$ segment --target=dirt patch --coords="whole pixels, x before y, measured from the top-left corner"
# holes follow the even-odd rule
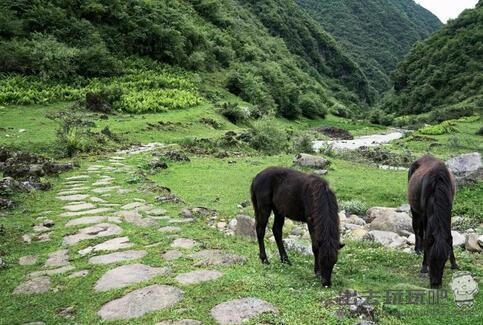
[[[353,135],[348,131],[342,128],[340,128],[333,126],[322,126],[324,127],[319,127],[314,130],[325,135],[333,139],[350,140],[354,139]]]

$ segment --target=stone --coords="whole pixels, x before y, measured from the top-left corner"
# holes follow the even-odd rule
[[[143,250],[129,250],[127,251],[117,252],[109,254],[91,257],[88,262],[90,264],[107,264],[120,262],[133,260],[142,258],[148,253]]]
[[[156,276],[162,275],[166,275],[170,272],[168,268],[156,268],[141,264],[131,264],[129,265],[123,265],[108,271],[96,282],[94,289],[98,292],[102,292],[125,287],[137,283],[148,280]]]
[[[120,208],[123,210],[148,210],[152,208],[144,203],[138,202],[133,202],[124,205]]]
[[[173,286],[161,285],[151,285],[149,286],[135,290],[122,297],[109,302],[103,306],[97,313],[104,321],[123,320],[140,317],[148,313],[160,310],[171,306],[180,301],[183,297],[183,291]]]
[[[86,248],[79,251],[79,254],[82,256],[86,255],[92,252],[107,251],[113,251],[128,248],[130,248],[135,245],[130,242],[128,237],[117,237],[119,238],[114,238],[101,243],[94,246],[90,246]]]
[[[410,234],[412,235],[408,236],[407,241],[408,244],[414,246],[415,244],[415,236],[414,234]]]
[[[172,226],[166,226],[158,229],[159,232],[166,233],[175,233],[181,231],[181,229],[180,227]]]
[[[36,277],[28,280],[18,286],[14,289],[13,294],[37,294],[44,293],[49,291],[51,285],[50,278],[46,276],[39,276],[41,277]]]
[[[363,219],[356,215],[350,215],[348,219],[347,217],[347,222],[353,224],[357,225],[362,226],[366,225],[366,223]]]
[[[51,229],[47,227],[46,227],[42,224],[38,225],[33,226],[32,230],[37,233],[41,233],[50,231]]]
[[[192,218],[193,216],[193,215],[190,209],[186,208],[183,208],[181,211],[180,215],[185,218]]]
[[[59,267],[69,265],[68,256],[68,250],[63,249],[65,250],[59,250],[49,254],[46,262],[44,267],[48,268]]]
[[[191,272],[178,275],[178,276],[174,279],[181,284],[186,285],[197,284],[203,282],[215,280],[224,275],[220,272],[215,270],[197,270]]]
[[[158,208],[153,208],[155,209],[148,210],[146,213],[151,216],[165,216],[167,214],[167,210],[166,209]]]
[[[303,153],[300,153],[295,156],[293,160],[294,164],[304,167],[308,167],[322,169],[328,169],[331,163],[330,161],[321,157]]]
[[[90,178],[90,176],[88,175],[77,175],[79,176],[75,176],[67,177],[66,180],[69,181],[86,180]]]
[[[358,228],[351,230],[351,234],[350,232],[352,238],[357,240],[361,240],[365,237],[368,232],[369,231],[363,228]]]
[[[174,248],[189,249],[193,248],[197,244],[194,240],[186,238],[177,238],[172,242],[171,247]]]
[[[80,201],[85,199],[89,197],[89,195],[83,194],[77,194],[73,195],[59,196],[57,197],[59,200],[66,201]]]
[[[84,277],[88,275],[89,273],[89,271],[87,270],[82,270],[75,272],[69,275],[68,278],[75,278]]]
[[[65,212],[59,215],[62,217],[77,217],[86,215],[101,214],[113,211],[113,209],[111,208],[98,208],[94,209],[88,210],[73,212]]]
[[[76,234],[65,236],[63,240],[64,245],[69,245],[67,246],[73,245],[83,240],[109,236],[116,235],[122,233],[122,229],[117,225],[109,223],[103,223],[84,228],[78,231]]]
[[[451,233],[453,240],[453,247],[462,247],[465,245],[466,241],[466,240],[465,236],[456,231],[451,231]]]
[[[96,197],[90,197],[90,199],[88,199],[92,202],[97,203],[103,203],[107,202],[103,199]]]
[[[468,233],[466,237],[465,246],[465,248],[467,251],[479,253],[482,252],[482,248],[480,246],[478,242],[478,237],[476,233]]]
[[[45,325],[45,323],[40,321],[33,321],[35,322],[23,323],[23,325]]]
[[[277,309],[271,304],[263,300],[255,298],[243,298],[228,301],[217,305],[211,310],[211,314],[218,324],[224,325],[227,324],[241,324],[251,319],[252,318],[268,312],[274,313],[278,313]]]
[[[394,232],[400,235],[405,235],[413,232],[412,225],[412,218],[405,212],[396,212],[396,209],[390,208],[380,208],[376,207],[368,210],[368,219],[371,220],[368,230],[377,230]]]
[[[236,217],[237,222],[235,227],[234,232],[236,236],[244,237],[252,239],[256,239],[255,222],[254,218],[244,215],[240,215]]]
[[[28,266],[33,265],[37,263],[38,257],[34,255],[30,255],[26,256],[20,257],[18,263],[23,266]]]
[[[482,168],[481,157],[480,153],[476,152],[461,155],[448,160],[446,163],[447,167],[456,175],[460,174],[464,174],[471,173],[476,171],[480,168]]]
[[[105,221],[116,223],[120,223],[120,219],[115,217],[97,216],[89,216],[87,217],[82,217],[70,220],[70,221],[66,223],[65,227],[71,227],[80,225],[97,224],[95,223],[107,222]]]
[[[154,324],[157,325],[202,325],[202,322],[196,320],[188,319],[185,319],[181,320],[167,320]]]
[[[178,259],[182,257],[182,253],[180,251],[176,250],[169,250],[162,254],[162,256],[164,259],[169,261]]]
[[[404,212],[409,213],[410,211],[410,205],[408,204],[403,204],[395,210],[397,211],[395,212]]]
[[[120,189],[120,186],[107,186],[109,187],[105,187],[97,188],[93,189],[92,192],[99,194],[111,192]]]
[[[49,219],[45,219],[42,223],[43,226],[49,228],[53,227],[55,224],[55,222],[54,221]]]
[[[94,204],[90,203],[82,203],[80,204],[76,204],[64,206],[63,208],[68,211],[78,211],[92,209],[96,208],[96,206]]]
[[[478,238],[478,243],[482,248],[483,246],[483,235],[480,235]]]
[[[196,260],[195,266],[214,265],[226,265],[241,264],[245,263],[246,259],[245,257],[233,254],[225,251],[219,250],[213,250],[208,249],[193,253],[191,256],[192,259]]]
[[[134,210],[127,210],[123,211],[119,211],[116,216],[123,218],[126,222],[131,223],[139,227],[147,227],[152,226],[156,224],[156,221],[152,219],[148,218],[143,218],[141,214]]]
[[[318,170],[314,170],[313,173],[314,174],[318,176],[322,176],[327,175],[328,171],[329,170],[323,169],[316,169]]]
[[[70,319],[74,317],[75,311],[75,307],[73,306],[68,306],[70,307],[62,308],[58,311],[59,316]]]
[[[38,235],[34,237],[35,240],[41,242],[45,242],[50,241],[51,232],[47,232],[49,233],[43,233]]]
[[[303,243],[294,239],[293,239],[288,238],[283,240],[284,244],[287,250],[295,252],[302,255],[309,256],[313,256],[311,245]]]
[[[26,276],[29,278],[33,278],[41,276],[49,276],[53,275],[62,274],[71,271],[75,269],[74,266],[70,265],[68,265],[58,268],[46,270],[42,270],[30,273]]]
[[[362,239],[379,243],[387,247],[394,248],[398,248],[404,246],[407,242],[405,237],[401,237],[396,233],[388,231],[372,230],[367,233]]]
[[[57,193],[59,197],[60,196],[68,196],[73,195],[84,194],[79,190],[63,190],[65,191],[61,191]]]

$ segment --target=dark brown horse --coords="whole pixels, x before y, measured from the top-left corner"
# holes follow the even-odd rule
[[[456,191],[454,179],[452,175],[443,162],[429,155],[425,155],[413,163],[409,170],[408,178],[409,182],[408,187],[408,199],[411,207],[413,228],[416,240],[415,249],[419,255],[423,249],[424,254],[422,264],[421,273],[428,273],[428,266],[430,275],[430,283],[431,287],[437,287],[441,286],[444,267],[449,255],[452,269],[458,268],[455,259],[452,246],[451,223],[451,218],[453,199]]]
[[[273,233],[279,252],[282,263],[291,264],[289,260],[282,241],[282,231],[285,217],[297,221],[306,222],[311,238],[314,257],[314,273],[320,277],[324,286],[330,286],[333,268],[337,260],[338,250],[344,246],[340,242],[338,207],[335,195],[329,188],[327,182],[315,175],[308,175],[288,168],[268,168],[261,172],[253,179],[251,187],[251,196],[256,218],[256,230],[259,247],[259,254],[262,263],[268,264],[264,243],[264,237],[267,224],[270,214],[274,213]]]

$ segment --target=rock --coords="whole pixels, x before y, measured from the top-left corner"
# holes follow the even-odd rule
[[[337,127],[333,126],[322,126],[324,127],[319,127],[315,129],[315,131],[319,132],[333,139],[346,140],[353,140],[354,138],[352,134],[348,131],[342,128]]]
[[[49,291],[51,285],[50,278],[46,276],[41,276],[30,279],[16,287],[13,292],[13,294],[35,294],[44,293],[48,291]]]
[[[141,210],[139,211],[147,210],[151,209],[151,206],[146,205],[145,203],[137,202],[133,202],[122,206],[121,209],[124,210],[137,210],[135,211]]]
[[[181,229],[180,227],[172,226],[166,226],[158,229],[159,232],[166,233],[175,233],[181,231]]]
[[[236,226],[234,230],[235,235],[237,236],[244,237],[252,239],[256,239],[255,221],[254,218],[244,215],[240,215],[236,217],[237,223],[236,221]]]
[[[305,225],[299,225],[295,227],[290,231],[290,233],[291,235],[298,236],[298,237],[302,236],[308,231]]]
[[[181,274],[177,276],[175,278],[177,282],[184,285],[197,284],[203,282],[215,280],[219,278],[224,274],[220,272],[215,270],[198,270],[192,272]]]
[[[403,212],[396,212],[396,209],[388,208],[372,208],[368,210],[368,219],[372,220],[369,226],[368,230],[377,230],[395,232],[400,235],[404,235],[413,231],[412,226],[412,219],[407,213]]]
[[[82,270],[75,272],[69,275],[68,278],[73,278],[84,277],[88,275],[89,273],[89,271],[87,270]]]
[[[410,205],[408,204],[403,204],[395,210],[397,211],[395,212],[404,212],[409,213],[410,211]]]
[[[381,244],[387,247],[394,248],[398,248],[404,246],[406,243],[406,238],[400,236],[396,233],[388,231],[371,230],[362,238],[365,240],[373,241]]]
[[[78,217],[82,216],[87,215],[104,214],[103,213],[114,211],[113,210],[112,208],[98,208],[94,209],[88,210],[73,212],[65,212],[59,215],[62,217]]]
[[[167,210],[162,208],[155,208],[147,211],[146,213],[151,216],[165,216],[167,214]]]
[[[66,180],[69,181],[86,180],[90,178],[90,176],[88,175],[77,175],[79,176],[75,176],[67,177]]]
[[[349,216],[351,217],[347,218],[347,222],[353,224],[357,225],[362,226],[366,225],[366,223],[363,219],[356,215],[351,215]]]
[[[187,319],[183,319],[185,320],[168,321],[164,321],[154,324],[157,325],[202,325],[202,322],[195,320]]]
[[[251,319],[252,318],[268,312],[274,313],[278,313],[277,309],[274,306],[267,302],[256,298],[243,298],[228,301],[217,305],[211,310],[211,314],[218,324],[224,325],[227,324],[241,324]]]
[[[217,222],[216,226],[218,228],[216,229],[223,230],[227,227],[227,223],[223,221],[219,221],[221,222]]]
[[[95,225],[79,230],[76,234],[72,235],[65,236],[63,240],[64,245],[70,246],[75,244],[83,240],[109,236],[116,235],[122,233],[122,229],[118,225],[107,223],[103,223]]]
[[[124,219],[125,221],[133,224],[139,227],[148,227],[152,226],[156,224],[156,221],[150,218],[145,218],[135,210],[127,211],[119,211],[116,215]]]
[[[225,251],[219,250],[213,250],[207,249],[192,254],[190,257],[197,261],[194,266],[215,265],[225,265],[242,264],[246,261],[246,257],[239,256]]]
[[[192,215],[195,217],[209,217],[216,216],[217,214],[216,210],[211,209],[204,207],[196,207],[191,209]]]
[[[59,250],[52,253],[50,253],[44,267],[49,268],[56,267],[60,267],[64,266],[69,265],[68,256],[68,250]]]
[[[352,238],[357,240],[361,240],[365,237],[368,232],[369,231],[363,228],[358,228],[351,230],[351,234],[350,232]]]
[[[170,272],[168,268],[156,268],[141,264],[131,264],[129,265],[123,265],[108,271],[96,282],[94,289],[98,292],[102,292],[125,287],[137,283],[148,280],[154,277],[162,275],[166,275]]]
[[[415,236],[414,234],[410,234],[412,235],[408,236],[407,241],[408,244],[414,246],[415,244]]]
[[[51,229],[47,227],[43,226],[43,224],[39,224],[41,225],[36,225],[32,228],[33,232],[37,233],[41,233],[50,231]]]
[[[311,245],[309,245],[305,244],[293,239],[288,238],[283,240],[285,246],[287,250],[295,252],[302,255],[309,256],[313,256]]]
[[[21,325],[45,325],[45,323],[40,321],[36,321],[34,322],[24,323]]]
[[[483,235],[480,235],[478,238],[478,243],[482,248],[483,246]]]
[[[101,194],[115,191],[120,189],[120,186],[108,186],[106,187],[96,188],[91,191],[98,194]]]
[[[27,278],[33,278],[41,276],[48,276],[62,274],[70,271],[76,269],[71,265],[67,265],[62,267],[53,269],[45,270],[38,271],[30,273],[27,276]]]
[[[134,245],[130,242],[128,237],[117,237],[119,238],[114,238],[101,243],[94,246],[90,246],[86,248],[79,251],[79,254],[82,256],[86,255],[92,252],[107,251],[114,251],[122,249],[130,248]]]
[[[468,233],[466,239],[465,245],[465,249],[471,252],[475,252],[479,253],[482,252],[482,248],[480,246],[478,242],[478,237],[476,233]]]
[[[182,253],[180,251],[176,250],[169,250],[162,254],[162,256],[164,259],[169,261],[178,259],[182,257]]]
[[[142,250],[129,250],[127,251],[119,252],[103,255],[91,257],[88,262],[90,264],[107,264],[114,263],[139,259],[143,258],[147,253],[146,251]]]
[[[180,301],[183,297],[183,291],[173,286],[161,285],[153,285],[135,290],[118,299],[109,302],[102,307],[97,314],[105,321],[120,320],[130,319],[140,317],[147,313],[157,311],[171,306]]]
[[[118,219],[114,219],[115,217],[95,216],[91,216],[87,217],[82,217],[71,220],[64,225],[67,227],[71,227],[81,225],[95,224],[107,221],[117,223]]]
[[[303,153],[297,154],[294,158],[293,162],[297,165],[304,167],[309,167],[323,169],[327,169],[330,165],[330,161],[325,159],[321,157]]]
[[[90,203],[82,203],[80,204],[75,204],[64,206],[63,208],[68,211],[78,211],[91,209],[95,209],[96,207],[94,204]]]
[[[86,199],[90,196],[89,195],[81,194],[77,194],[73,195],[59,196],[57,197],[59,200],[66,201],[81,201]]]
[[[63,317],[66,318],[73,318],[74,314],[75,314],[75,310],[74,306],[70,306],[65,308],[60,309],[58,314]]]
[[[453,240],[453,247],[461,247],[465,245],[466,241],[466,240],[465,236],[456,231],[451,231],[451,233]]]
[[[233,219],[229,221],[228,225],[228,229],[234,232],[236,228],[237,224],[237,219]]]
[[[314,170],[313,173],[314,174],[318,176],[322,176],[327,175],[328,171],[329,170],[323,169],[316,169],[318,170]]]
[[[172,248],[190,249],[192,248],[197,244],[195,240],[184,238],[178,238],[174,240],[171,245]]]
[[[44,227],[51,228],[55,225],[55,222],[53,220],[47,219],[43,221],[42,224]]]
[[[26,266],[28,266],[33,265],[37,263],[38,257],[34,255],[30,255],[28,256],[24,256],[19,258],[19,265]]]
[[[181,216],[185,218],[192,218],[193,216],[191,210],[187,208],[183,208],[181,211],[180,216]]]
[[[481,158],[480,154],[477,152],[473,153],[465,154],[453,158],[446,161],[447,168],[456,175],[466,174],[471,173],[476,171],[482,167]]]

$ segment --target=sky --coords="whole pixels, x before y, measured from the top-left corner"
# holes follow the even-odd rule
[[[434,14],[444,23],[446,23],[448,19],[453,19],[457,17],[462,11],[468,8],[474,8],[478,1],[479,0],[414,0],[419,4],[429,10]]]

